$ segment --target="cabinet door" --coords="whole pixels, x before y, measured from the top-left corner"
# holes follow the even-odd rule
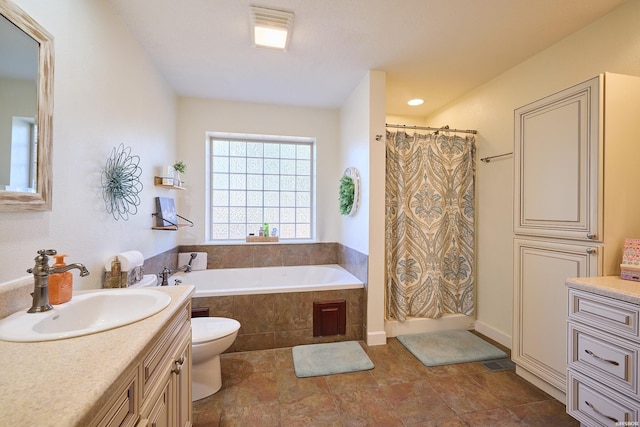
[[[189,334],[183,342],[175,359],[175,367],[173,371],[174,378],[172,378],[175,398],[173,404],[175,405],[174,410],[176,421],[176,425],[182,427],[187,427],[191,426],[192,409],[191,368],[191,335]]]
[[[599,258],[599,249],[597,245],[573,244],[566,244],[550,241],[530,239],[515,239],[514,244],[514,305],[512,358],[516,364],[550,384],[562,392],[566,392],[567,346],[566,321],[568,302],[568,294],[565,285],[566,278],[598,275]]]
[[[600,130],[600,78],[598,77],[515,110],[515,136],[514,159],[515,164],[514,233],[519,234],[586,240],[600,240],[599,232],[600,204],[599,198]]]
[[[167,380],[164,384],[160,393],[151,408],[150,412],[146,418],[148,418],[148,426],[153,427],[172,427],[174,424],[171,418],[172,383],[171,378],[167,378]]]

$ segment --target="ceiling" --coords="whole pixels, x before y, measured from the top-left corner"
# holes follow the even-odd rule
[[[626,0],[255,0],[108,0],[147,52],[158,69],[178,94],[182,96],[334,109],[340,107],[369,70],[380,70],[386,73],[387,114],[423,117],[488,81],[611,11]],[[290,47],[286,53],[252,47],[249,29],[249,5],[292,11],[295,15]],[[405,102],[416,97],[426,99],[421,107],[408,107]]]

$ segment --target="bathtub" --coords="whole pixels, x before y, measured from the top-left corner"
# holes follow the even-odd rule
[[[363,288],[364,284],[349,272],[338,265],[333,264],[329,265],[320,265],[269,267],[212,269],[193,271],[188,273],[180,272],[171,276],[170,284],[174,279],[178,279],[184,284],[194,285],[196,289],[193,297],[205,297],[283,293],[356,289]]]

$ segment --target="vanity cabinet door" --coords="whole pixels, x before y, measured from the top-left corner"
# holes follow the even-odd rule
[[[174,411],[176,422],[176,426],[185,427],[190,427],[192,418],[192,395],[191,372],[191,365],[192,361],[191,354],[191,330],[190,329],[184,333],[182,342],[175,354],[173,376],[174,397],[173,402],[175,406]]]
[[[601,240],[599,187],[600,141],[600,87],[601,77],[597,77],[519,108],[515,110],[514,179],[514,233],[521,234],[583,240]]]
[[[191,397],[191,328],[189,319],[180,318],[180,329],[174,335],[162,354],[155,354],[153,359],[159,362],[155,365],[153,386],[148,389],[142,405],[142,416],[147,422],[150,427],[160,427],[164,426],[177,427],[191,427],[191,412],[192,408]]]
[[[150,412],[147,417],[147,426],[152,427],[172,427],[173,425],[171,417],[171,405],[172,383],[169,377],[164,384],[159,395],[152,406]]]

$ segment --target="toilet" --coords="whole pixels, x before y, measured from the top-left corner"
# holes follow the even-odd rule
[[[219,391],[222,385],[220,361],[220,355],[232,345],[241,326],[239,322],[233,319],[217,317],[196,317],[191,319],[192,333],[192,401],[200,400]]]

